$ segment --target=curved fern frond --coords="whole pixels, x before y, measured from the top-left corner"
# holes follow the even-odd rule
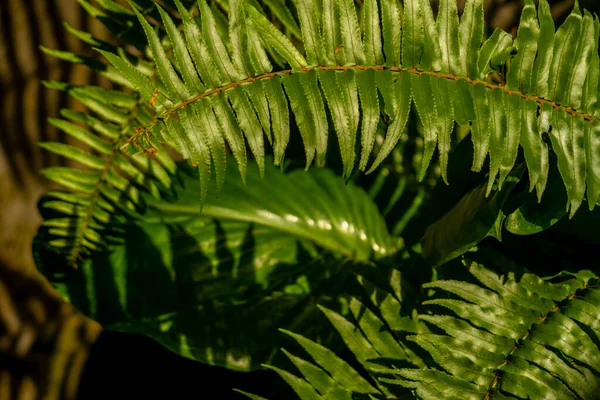
[[[532,0],[526,2],[516,40],[499,30],[484,42],[483,0],[469,0],[459,21],[455,1],[441,0],[437,19],[426,1],[405,0],[403,10],[392,0],[366,0],[361,29],[352,0],[325,0],[321,2],[296,2],[303,40],[304,55],[256,9],[244,1],[230,1],[227,47],[207,2],[199,0],[200,24],[176,1],[184,26],[184,35],[168,27],[174,25],[170,15],[158,8],[176,53],[174,58],[167,57],[156,32],[140,13],[136,13],[145,32],[165,90],[159,90],[119,57],[104,53],[112,64],[135,86],[145,100],[154,104],[158,116],[144,127],[144,135],[160,135],[199,167],[202,186],[207,187],[211,164],[215,167],[219,188],[223,178],[225,141],[232,149],[244,174],[246,141],[261,166],[265,155],[265,134],[274,148],[276,164],[281,162],[289,139],[289,102],[305,146],[307,166],[315,159],[322,160],[327,149],[328,109],[339,144],[346,178],[354,170],[357,134],[360,129],[362,151],[359,168],[366,171],[377,121],[382,111],[391,118],[384,145],[368,170],[372,172],[389,153],[405,128],[413,104],[425,131],[422,177],[437,147],[444,177],[454,122],[471,125],[474,148],[473,170],[481,170],[489,153],[490,159],[490,189],[497,176],[501,186],[516,161],[519,145],[523,148],[529,171],[531,189],[542,195],[547,181],[549,147],[544,138],[549,135],[567,191],[572,214],[577,210],[586,194],[591,208],[600,196],[598,85],[598,37],[600,32],[598,19],[576,7],[556,33],[547,1],[542,0],[537,10]],[[290,69],[274,69],[264,49],[271,48],[287,61]],[[501,73],[507,68],[506,83],[491,83],[489,72]],[[124,148],[135,153],[135,144],[130,140]],[[378,91],[384,102],[379,104]]]
[[[144,138],[148,143],[152,142],[152,157],[128,156],[118,149],[135,134],[135,126],[147,123],[153,119],[153,110],[141,101],[138,94],[130,92],[134,87],[111,65],[87,56],[70,52],[41,48],[45,53],[66,61],[85,65],[114,83],[123,86],[127,91],[111,90],[93,86],[74,86],[59,82],[45,82],[46,87],[66,91],[88,109],[87,114],[65,109],[61,111],[61,118],[52,118],[48,121],[77,142],[77,146],[61,143],[40,143],[43,148],[79,164],[82,168],[78,170],[70,167],[52,167],[41,171],[47,178],[62,185],[67,191],[50,191],[41,203],[43,209],[50,211],[50,217],[43,222],[41,230],[50,235],[47,245],[64,255],[69,265],[76,266],[92,252],[104,249],[110,244],[121,240],[123,226],[128,220],[140,217],[146,207],[142,193],[148,193],[155,198],[160,198],[169,192],[176,169],[175,163],[159,142],[151,138]],[[102,2],[98,8],[86,1],[79,2],[91,16],[100,19],[117,35],[124,27],[116,16],[132,12],[113,2]],[[92,35],[75,29],[67,25],[67,30],[76,37],[93,46],[109,51],[124,52],[114,45],[100,40]],[[127,57],[135,63],[137,71],[152,80],[157,77],[154,64],[127,53]]]
[[[331,311],[325,312],[358,360],[369,372],[378,387],[355,380],[354,385],[335,376],[333,369],[339,361],[316,356],[309,348],[305,347],[317,365],[302,360],[294,362],[306,380],[301,379],[287,372],[281,374],[303,399],[316,398],[320,399],[351,398],[351,393],[371,393],[373,399],[402,395],[400,386],[413,390],[420,399],[554,398],[559,399],[596,399],[600,385],[600,362],[598,310],[600,303],[600,279],[591,271],[581,271],[575,274],[563,273],[551,278],[543,278],[527,273],[518,277],[512,272],[505,276],[499,276],[474,262],[466,262],[469,271],[479,284],[444,280],[431,282],[423,287],[450,292],[454,297],[428,300],[423,304],[440,306],[456,315],[422,314],[417,317],[431,326],[432,330],[423,329],[407,338],[428,352],[435,364],[419,368],[402,368],[407,353],[396,349],[411,343],[394,341],[384,329],[376,329],[382,322],[372,317],[368,307],[355,307],[353,323]],[[372,298],[376,311],[381,315],[398,319],[399,307],[389,308],[390,295],[380,290]],[[321,384],[326,377],[346,394],[340,397],[331,396]],[[294,334],[294,338],[305,344],[309,341]],[[349,370],[337,368],[338,372],[350,376]],[[377,360],[384,358],[387,367]]]

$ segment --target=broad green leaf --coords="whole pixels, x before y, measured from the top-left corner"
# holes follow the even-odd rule
[[[300,170],[295,170],[286,174],[271,166],[266,170],[264,179],[260,178],[254,162],[249,169],[247,184],[243,184],[232,167],[228,167],[231,185],[226,186],[218,198],[210,196],[204,205],[202,211],[203,216],[221,219],[225,218],[259,224],[310,240],[319,246],[356,260],[365,261],[375,258],[382,258],[395,253],[396,247],[379,212],[366,193],[352,184],[344,185],[344,180],[325,169],[316,169],[307,173]],[[199,189],[195,180],[186,178],[186,190],[181,193],[177,202],[150,202],[150,207],[163,214],[174,213],[178,215],[196,216],[201,210],[197,200],[197,193]],[[312,193],[310,199],[301,194],[308,192]],[[244,203],[239,203],[240,196],[244,196]],[[272,192],[271,187],[278,187],[278,191]]]
[[[127,227],[123,244],[112,248],[110,254],[103,253],[84,263],[60,289],[74,306],[109,329],[148,335],[176,353],[208,363],[239,370],[250,370],[273,358],[278,349],[277,340],[282,317],[291,321],[285,326],[324,338],[314,319],[317,314],[314,300],[324,301],[336,292],[330,285],[322,286],[328,273],[341,279],[344,268],[339,260],[329,264],[319,257],[305,255],[293,237],[262,227],[258,228],[243,222],[214,222],[208,218],[174,217],[168,222],[148,222]]]
[[[376,207],[363,191],[326,170],[314,170],[307,174],[299,170],[284,174],[270,166],[263,181],[254,162],[249,171],[247,186],[243,185],[234,165],[228,168],[233,185],[222,192],[219,198],[209,197],[201,215],[198,200],[200,188],[196,179],[184,172],[184,189],[178,190],[178,200],[173,203],[148,199],[148,205],[153,211],[140,222],[123,225],[123,243],[111,245],[109,253],[101,253],[85,262],[61,288],[63,294],[83,312],[111,329],[149,335],[177,353],[209,363],[240,370],[252,369],[273,358],[279,346],[277,340],[264,340],[282,326],[322,340],[329,338],[315,321],[317,301],[337,309],[337,299],[353,267],[339,259],[320,255],[314,251],[314,244],[348,258],[363,260],[391,255],[395,250],[395,245]],[[55,180],[73,185],[75,190],[87,189],[97,178],[92,173],[73,172],[68,169],[54,169],[46,173]],[[57,236],[68,233],[63,227],[73,228],[69,222],[46,225]],[[93,248],[99,237],[90,232],[84,236],[89,248]],[[125,179],[116,175],[108,177],[117,189]],[[281,194],[265,196],[274,187],[282,189]],[[307,191],[315,194],[310,200],[300,194]],[[88,207],[83,203],[81,208],[69,208],[78,213]],[[240,203],[240,191],[247,191]],[[55,239],[53,244],[59,247],[61,239]],[[251,333],[247,326],[257,327]]]
[[[535,234],[549,228],[561,219],[567,212],[565,206],[568,202],[563,183],[559,178],[557,168],[551,168],[549,176],[549,183],[541,202],[538,202],[538,197],[530,193],[523,204],[506,218],[505,226],[508,231],[514,234],[521,235]]]
[[[428,227],[422,241],[423,256],[426,260],[435,265],[440,265],[467,252],[486,237],[492,236],[500,240],[502,226],[505,216],[502,210],[505,202],[515,185],[519,181],[524,170],[524,165],[520,164],[511,175],[513,177],[505,184],[501,190],[497,190],[488,197],[486,195],[486,185],[482,183],[468,193],[445,215],[439,220]]]

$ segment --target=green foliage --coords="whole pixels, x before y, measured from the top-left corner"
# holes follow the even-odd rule
[[[84,1],[85,8],[137,47],[141,32],[147,37],[150,62],[87,36],[77,34],[96,47],[112,65],[105,65],[70,53],[50,52],[69,61],[86,63],[114,81],[136,89],[137,95],[112,93],[101,96],[91,87],[70,89],[97,99],[91,107],[107,120],[121,124],[119,137],[113,144],[132,156],[141,150],[168,158],[156,143],[165,141],[199,168],[201,205],[206,199],[212,169],[218,194],[224,183],[227,150],[233,154],[243,179],[247,165],[246,145],[262,170],[267,149],[272,146],[276,166],[282,163],[294,126],[289,122],[292,114],[304,145],[307,169],[314,159],[319,165],[325,162],[331,127],[336,134],[346,179],[353,175],[360,146],[359,170],[372,172],[384,161],[405,133],[412,109],[422,128],[424,144],[419,179],[423,179],[437,147],[443,179],[447,182],[447,164],[455,123],[471,126],[474,149],[472,169],[479,172],[489,154],[490,166],[486,195],[490,194],[496,180],[500,190],[515,164],[521,145],[528,170],[530,191],[536,188],[539,201],[547,185],[549,161],[548,135],[568,197],[567,204],[572,216],[585,198],[592,209],[600,196],[596,157],[598,77],[598,19],[576,7],[556,33],[546,0],[536,8],[530,0],[525,6],[516,40],[498,29],[484,42],[483,1],[470,1],[459,21],[454,1],[442,1],[435,19],[428,3],[412,0],[399,7],[394,0],[366,1],[360,23],[352,3],[339,0],[296,6],[300,29],[284,2],[218,2],[220,10],[202,0],[191,10],[176,0],[166,10],[150,2],[137,2],[131,10],[101,1],[102,10]],[[52,243],[63,247],[74,265],[79,255],[104,245],[98,241],[103,222],[94,227],[84,221],[100,221],[94,215],[99,189],[115,166],[107,148],[104,162],[49,145],[49,149],[75,159],[101,172],[71,180],[70,189],[85,192],[89,206],[82,214],[83,223],[71,223],[69,232],[56,232],[63,236]],[[375,156],[374,142],[382,114],[387,126],[383,142]],[[269,21],[270,14],[278,18],[285,34]],[[145,173],[132,169],[138,183],[145,180]],[[47,175],[63,183],[66,177],[51,171]],[[499,74],[506,81],[496,85],[489,76]],[[179,30],[172,16],[176,10],[181,17]],[[162,23],[166,36],[150,25]],[[143,118],[126,113],[145,109]],[[112,25],[128,21],[120,31]],[[159,189],[149,188],[157,198]],[[304,44],[296,47],[300,35]],[[109,107],[123,107],[120,113]]]
[[[281,162],[289,137],[286,92],[303,140],[308,167],[314,158],[322,161],[327,147],[328,124],[325,104],[330,112],[344,165],[344,177],[349,177],[354,170],[357,136],[361,116],[361,170],[365,170],[372,147],[378,112],[377,90],[385,101],[381,106],[391,120],[384,143],[370,170],[376,168],[397,142],[407,123],[412,103],[423,126],[425,143],[421,179],[437,147],[444,177],[454,122],[471,124],[474,148],[473,170],[481,170],[487,155],[491,156],[488,194],[497,176],[500,187],[516,162],[519,145],[523,148],[530,175],[530,185],[541,197],[548,181],[548,148],[542,136],[549,133],[573,214],[584,199],[587,178],[589,205],[593,207],[599,196],[594,151],[597,133],[598,57],[592,50],[598,47],[598,21],[586,12],[582,15],[577,6],[555,34],[547,3],[542,1],[537,11],[532,1],[527,2],[515,44],[508,34],[498,30],[483,43],[483,1],[469,2],[459,24],[456,9],[449,0],[441,3],[436,26],[430,7],[422,1],[405,1],[402,19],[379,17],[377,1],[367,1],[364,10],[370,18],[360,30],[353,4],[341,1],[324,1],[321,22],[308,4],[298,9],[307,58],[250,3],[231,1],[227,41],[219,35],[213,13],[203,0],[199,2],[202,21],[199,27],[182,5],[176,2],[183,19],[185,35],[179,34],[169,14],[159,9],[176,57],[169,58],[157,34],[141,14],[136,13],[145,32],[164,88],[156,93],[149,79],[135,71],[134,67],[112,55],[103,53],[139,92],[144,99],[155,104],[156,118],[144,128],[144,136],[163,138],[200,168],[200,178],[206,188],[211,164],[215,167],[218,190],[223,181],[225,141],[232,148],[244,176],[246,140],[260,166],[264,158],[263,132],[273,144],[276,164]],[[400,48],[401,60],[394,59],[396,53],[384,54],[380,33],[387,24],[391,31],[403,30],[402,42],[392,37],[392,46]],[[508,70],[505,86],[486,81],[489,72],[499,72],[506,63]],[[269,48],[285,60],[291,69],[275,69],[266,54]],[[448,54],[463,54],[454,64]],[[442,106],[450,98],[451,107]]]
[[[250,163],[245,187],[233,164],[228,172],[229,185],[222,191],[219,199],[209,196],[200,215],[198,202],[199,184],[192,170],[184,175],[177,202],[148,201],[149,212],[141,222],[132,222],[124,226],[123,243],[110,247],[110,253],[102,253],[86,261],[75,271],[70,272],[68,282],[60,287],[60,292],[75,306],[110,329],[141,333],[151,336],[172,350],[188,357],[238,370],[251,370],[272,359],[281,339],[276,330],[282,326],[327,341],[327,328],[322,332],[315,312],[317,303],[340,308],[346,291],[344,285],[356,262],[391,256],[397,248],[371,199],[358,187],[344,182],[328,170],[316,169],[307,173],[297,170],[284,174],[272,166],[266,169],[263,180],[255,163]],[[311,200],[301,195],[303,190],[312,193]],[[271,194],[271,187],[280,187],[281,193]]]
[[[120,41],[117,46],[67,26],[69,32],[97,49],[99,58],[44,48],[47,53],[70,62],[84,64],[121,87],[112,90],[47,81],[47,86],[66,91],[89,109],[87,114],[67,110],[51,122],[83,146],[45,142],[41,146],[76,163],[76,167],[47,169],[42,173],[68,190],[50,192],[40,203],[45,219],[37,239],[36,261],[68,300],[108,328],[146,334],[183,356],[238,370],[252,370],[263,364],[280,375],[302,399],[465,398],[594,398],[600,386],[598,273],[576,270],[574,260],[551,261],[547,268],[571,268],[551,278],[537,267],[536,274],[501,257],[489,262],[490,237],[536,234],[545,230],[595,239],[596,204],[600,197],[599,19],[577,6],[556,31],[547,0],[526,0],[516,37],[498,29],[486,37],[482,0],[467,0],[460,18],[455,0],[439,0],[437,16],[426,0],[315,0],[130,1],[129,8],[111,0],[79,1],[86,11],[103,22]],[[60,253],[74,269],[57,266],[46,250]],[[340,337],[354,360],[337,351]],[[568,221],[585,201],[590,206]],[[171,148],[187,161],[176,162]],[[481,172],[489,158],[489,173]],[[262,397],[239,391],[254,400]]]
[[[303,379],[283,371],[278,371],[293,387],[301,399],[351,399],[357,393],[371,394],[371,398],[388,398],[400,395],[410,389],[421,399],[541,398],[580,399],[596,398],[600,380],[598,336],[600,332],[597,318],[600,295],[598,276],[588,270],[573,274],[565,273],[549,278],[541,278],[522,269],[500,276],[473,261],[465,261],[465,265],[478,282],[473,283],[451,280],[438,280],[423,286],[452,293],[453,298],[434,298],[423,302],[428,306],[439,306],[443,314],[420,314],[417,319],[426,323],[429,328],[418,326],[423,323],[410,320],[413,329],[405,342],[399,339],[398,332],[407,330],[407,324],[398,324],[401,304],[390,292],[365,286],[371,295],[368,303],[354,298],[350,301],[353,319],[349,320],[330,310],[323,310],[372,381],[360,377],[357,371],[333,354],[325,358],[326,351],[302,336],[293,335],[310,355],[313,362],[289,355]],[[427,351],[430,358],[425,365],[409,351],[414,343]],[[406,368],[408,362],[419,368]],[[390,314],[390,304],[396,305]],[[446,315],[448,309],[455,315]]]
[[[76,264],[92,251],[103,249],[110,241],[118,240],[120,228],[126,221],[140,217],[145,208],[142,192],[156,198],[166,196],[176,170],[176,164],[157,141],[156,158],[139,155],[130,157],[119,151],[119,147],[133,132],[133,124],[150,118],[148,111],[131,94],[94,87],[74,87],[55,83],[50,85],[64,90],[95,112],[97,116],[66,110],[61,111],[63,119],[50,119],[49,122],[77,141],[79,146],[57,143],[40,143],[43,148],[76,162],[85,167],[85,171],[64,167],[51,167],[42,171],[45,177],[67,188],[70,192],[56,191],[48,193],[42,207],[60,213],[58,217],[46,220],[41,228],[54,236],[49,242],[52,247],[62,252],[71,264]]]

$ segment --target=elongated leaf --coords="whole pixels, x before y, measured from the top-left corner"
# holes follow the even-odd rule
[[[219,197],[209,197],[202,209],[202,215],[206,217],[231,219],[259,224],[310,240],[322,247],[358,260],[385,257],[395,251],[394,243],[376,207],[362,190],[352,185],[345,185],[343,179],[335,176],[331,171],[318,169],[307,174],[299,169],[285,175],[272,166],[266,172],[263,180],[253,164],[245,186],[236,176],[233,167],[228,167],[232,183],[231,188],[225,187]],[[163,214],[174,213],[178,215],[196,216],[201,209],[197,201],[198,186],[195,180],[186,181],[186,190],[180,194],[177,203],[162,202],[150,202],[150,207]],[[265,194],[270,192],[270,187],[278,187],[279,191],[269,194],[269,200],[265,202]],[[310,199],[301,194],[307,191],[313,193]],[[245,193],[243,205],[239,201],[241,193]],[[364,237],[356,232],[371,232]],[[357,215],[354,210],[362,210]]]

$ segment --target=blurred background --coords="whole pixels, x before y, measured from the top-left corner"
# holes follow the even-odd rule
[[[40,149],[37,143],[47,141],[65,141],[66,137],[46,122],[47,117],[56,117],[61,108],[82,108],[65,93],[44,88],[40,81],[57,80],[71,83],[111,85],[85,67],[64,62],[43,53],[39,45],[53,49],[68,50],[95,56],[91,50],[65,30],[64,23],[81,30],[93,32],[96,37],[111,41],[110,35],[100,22],[93,20],[75,0],[0,0],[0,283],[0,399],[11,398],[5,393],[6,382],[13,382],[12,388],[22,388],[35,398],[35,387],[49,368],[69,369],[74,360],[55,360],[43,354],[43,347],[26,363],[17,365],[11,352],[19,341],[2,322],[10,310],[18,314],[24,309],[42,309],[42,317],[29,324],[34,332],[39,326],[55,323],[54,333],[77,327],[77,335],[72,339],[70,353],[92,352],[92,361],[87,368],[79,398],[103,398],[116,392],[119,384],[133,385],[130,371],[134,370],[148,381],[161,381],[170,386],[178,386],[183,393],[211,374],[206,367],[170,354],[148,339],[132,335],[103,333],[94,347],[101,328],[64,304],[35,270],[31,249],[32,239],[41,220],[37,208],[38,198],[51,187],[38,171],[43,168],[64,163],[62,159]],[[485,4],[487,21],[492,29],[499,27],[515,34],[523,0],[487,0]],[[571,9],[575,0],[549,0],[555,20],[562,21]],[[238,384],[244,381],[258,386],[267,373],[250,376],[220,371]],[[600,12],[599,0],[582,0],[579,5],[593,12]],[[223,391],[219,398],[228,398],[230,392]],[[157,395],[155,384],[149,394]],[[140,397],[142,393],[138,387],[134,393]],[[460,9],[465,0],[458,0]],[[118,389],[123,396],[126,389]]]

